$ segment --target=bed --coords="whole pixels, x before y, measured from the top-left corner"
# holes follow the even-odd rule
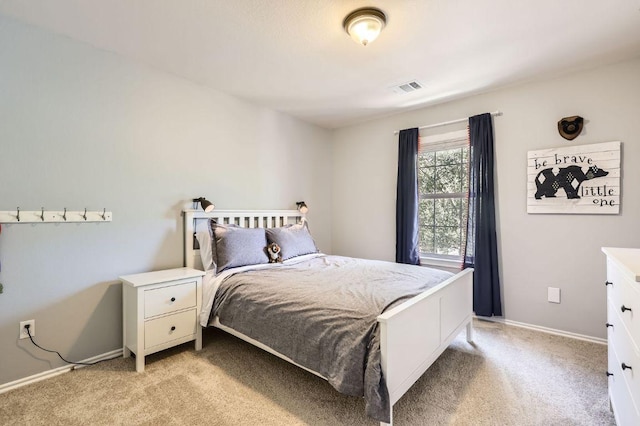
[[[205,275],[203,282],[203,311],[201,315],[201,326],[214,326],[327,380],[339,391],[349,394],[362,391],[367,403],[367,414],[385,424],[392,424],[393,406],[433,363],[465,327],[467,341],[472,343],[472,268],[453,275],[434,271],[426,278],[428,269],[390,263],[325,255],[319,252],[293,257],[279,264],[231,267],[222,272]],[[303,299],[294,293],[308,280],[324,279],[329,282],[303,288],[319,292],[335,280],[337,270],[351,271],[350,278],[360,274],[369,278],[350,282],[357,295],[352,302],[368,299],[360,289],[370,287],[382,273],[389,274],[394,280],[407,282],[411,289],[408,296],[399,297],[393,289],[371,298],[384,308],[370,317],[360,313],[335,313],[341,299],[334,296],[335,290],[325,291],[331,298],[332,317],[350,317],[335,328],[349,336],[368,336],[362,343],[364,349],[354,344],[352,353],[335,360],[322,355],[316,363],[309,360],[308,353],[300,352],[297,348],[309,346],[309,342],[323,341],[318,345],[333,347],[325,343],[337,341],[328,331],[331,327],[291,327],[287,335],[304,340],[304,346],[292,340],[283,344],[273,340],[273,330],[280,330],[282,314],[269,315],[258,294],[262,286],[291,303],[284,304],[286,309],[297,310],[291,302],[297,298],[307,304],[316,299],[316,293],[305,294]],[[255,229],[256,233],[275,230],[299,229],[306,219],[296,210],[219,211],[184,210],[184,264],[188,267],[206,270],[195,235],[207,227],[210,218],[223,227]],[[361,385],[356,386],[340,375],[354,375],[365,375]],[[252,311],[259,320],[251,324],[244,323]],[[289,323],[313,325],[313,320],[305,319]],[[274,305],[272,293],[264,304]],[[316,338],[310,328],[322,329]],[[301,305],[298,310],[309,311],[312,307]],[[338,292],[349,287],[340,282]],[[314,317],[325,321],[329,316],[319,316]],[[417,282],[416,277],[425,277],[424,282]],[[353,273],[363,267],[363,274]]]

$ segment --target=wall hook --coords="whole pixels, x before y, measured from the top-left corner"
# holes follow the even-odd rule
[[[107,223],[113,221],[113,213],[105,208],[103,210],[91,211],[87,208],[74,210],[66,207],[58,210],[47,210],[44,206],[36,210],[23,210],[17,206],[14,210],[0,211],[0,224],[34,224],[57,223],[83,223],[98,222]]]

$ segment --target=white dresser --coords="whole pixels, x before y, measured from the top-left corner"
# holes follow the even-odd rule
[[[136,356],[136,371],[144,372],[145,356],[195,339],[195,350],[202,349],[202,330],[198,320],[200,312],[202,296],[202,281],[203,271],[187,268],[172,269],[119,277],[123,284],[123,340],[124,358],[130,357],[132,351]]]
[[[640,249],[612,248],[601,248],[607,257],[607,316],[608,344],[608,362],[609,398],[618,426],[635,425],[640,425]]]

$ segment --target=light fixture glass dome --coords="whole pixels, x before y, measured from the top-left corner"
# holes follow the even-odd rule
[[[354,11],[347,16],[344,21],[343,24],[345,31],[351,36],[353,40],[365,46],[376,39],[386,24],[386,16],[380,9],[374,8],[363,8]]]

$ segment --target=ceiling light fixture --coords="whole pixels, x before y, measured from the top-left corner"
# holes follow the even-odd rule
[[[343,22],[343,26],[346,32],[351,36],[353,40],[365,46],[376,39],[386,24],[386,15],[379,9],[371,7],[364,7],[356,10],[347,15]]]

